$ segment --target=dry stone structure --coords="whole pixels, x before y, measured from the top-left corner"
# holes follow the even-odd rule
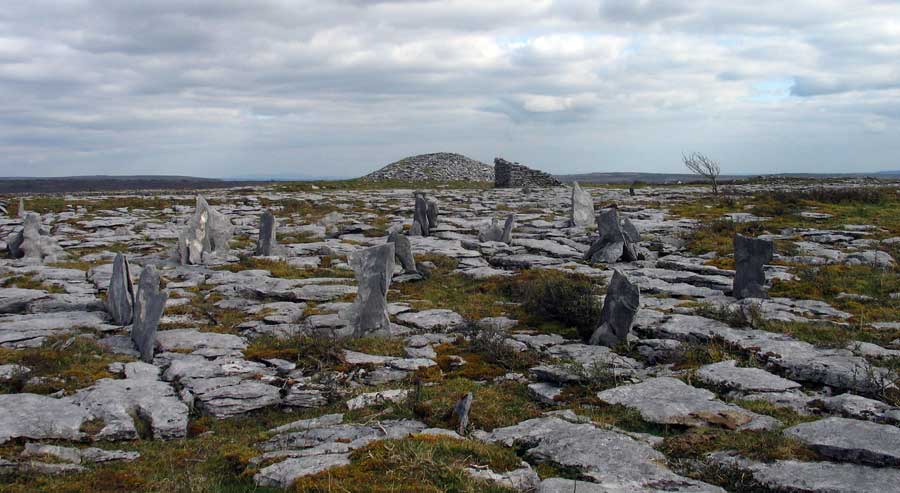
[[[540,188],[562,186],[561,182],[550,174],[542,171],[529,168],[516,162],[510,162],[498,157],[494,161],[494,177],[495,188],[508,188],[527,187]]]

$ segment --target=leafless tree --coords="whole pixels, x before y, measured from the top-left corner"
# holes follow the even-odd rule
[[[720,174],[720,167],[718,162],[701,153],[695,152],[688,155],[683,155],[683,162],[688,169],[694,173],[704,177],[711,181],[714,194],[718,194],[718,178]]]

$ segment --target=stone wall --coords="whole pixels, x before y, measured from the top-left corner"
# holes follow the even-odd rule
[[[550,174],[529,168],[516,162],[510,162],[498,157],[494,161],[495,188],[534,187],[550,187],[561,186],[561,182]]]

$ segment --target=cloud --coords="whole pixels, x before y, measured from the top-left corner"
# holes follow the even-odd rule
[[[408,154],[441,150],[462,152],[487,162],[500,153],[553,172],[616,170],[680,171],[680,150],[693,147],[717,155],[728,172],[844,169],[842,158],[853,157],[856,167],[895,168],[900,114],[900,72],[895,61],[900,53],[900,4],[885,1],[799,0],[786,9],[781,1],[736,2],[645,0],[635,2],[582,0],[413,1],[221,0],[130,2],[107,0],[30,1],[10,3],[0,14],[0,175],[67,175],[85,173],[172,173],[220,176],[256,174],[314,174],[326,164],[337,173],[353,177]]]

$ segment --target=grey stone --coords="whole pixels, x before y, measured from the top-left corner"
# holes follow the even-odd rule
[[[68,400],[27,393],[0,395],[0,432],[0,444],[14,438],[79,440],[85,436],[80,427],[92,417],[89,411],[72,403]]]
[[[349,454],[325,454],[305,457],[291,458],[264,468],[254,475],[254,480],[258,486],[271,487],[287,488],[300,477],[311,475],[333,468],[350,464]]]
[[[798,439],[824,456],[837,461],[862,463],[878,466],[900,466],[900,428],[893,426],[852,419],[833,417],[813,422],[804,423],[785,429],[784,434]]]
[[[460,435],[464,435],[469,422],[469,413],[475,396],[470,392],[457,402],[453,409],[453,415],[458,419],[457,432]]]
[[[757,414],[737,406],[718,400],[713,392],[693,387],[677,379],[669,377],[657,377],[637,384],[621,386],[603,391],[597,394],[599,399],[610,404],[620,404],[639,411],[644,420],[655,423],[691,426],[721,426],[729,429],[748,430],[771,429],[780,423],[773,418]]]
[[[768,491],[791,493],[881,493],[895,490],[900,478],[900,470],[892,468],[877,468],[852,464],[839,464],[827,462],[802,462],[790,460],[783,460],[767,463],[751,461],[728,452],[718,452],[709,455],[707,461],[726,468],[749,472],[752,476],[753,480]]]
[[[52,456],[64,461],[76,464],[87,463],[96,463],[122,460],[131,461],[140,457],[139,453],[134,451],[106,450],[94,447],[80,448],[67,447],[45,444],[27,443],[21,455],[24,457],[47,456]]]
[[[492,218],[491,223],[483,227],[479,232],[479,241],[484,242],[500,242],[508,244],[512,243],[512,233],[515,223],[515,214],[509,214],[506,219],[503,227],[501,228],[496,217]]]
[[[157,328],[165,307],[168,296],[166,292],[160,292],[160,277],[156,270],[153,266],[146,266],[141,275],[135,302],[135,306],[131,336],[141,355],[141,359],[146,362],[152,362],[155,349]]]
[[[349,410],[356,410],[385,403],[394,403],[401,402],[407,398],[410,392],[408,389],[391,389],[381,391],[361,394],[347,401],[346,405]]]
[[[733,240],[734,246],[736,269],[733,285],[733,294],[736,299],[753,298],[768,298],[765,289],[765,278],[764,265],[771,261],[774,253],[774,246],[773,241],[759,238],[749,238],[736,233]]]
[[[623,222],[620,218],[618,209],[612,208],[601,213],[597,218],[598,232],[599,236],[592,244],[590,248],[585,254],[584,259],[594,263],[598,262],[611,263],[618,262],[619,260],[628,261],[638,260],[638,255],[635,244],[639,237],[635,238],[637,231],[632,225],[623,229]]]
[[[607,289],[605,300],[601,311],[600,324],[590,338],[590,344],[597,345],[613,346],[626,339],[630,331],[640,304],[640,289],[634,284],[619,270],[615,270]]]
[[[404,273],[416,273],[417,271],[416,264],[409,239],[399,231],[393,231],[388,238],[388,242],[393,243],[394,247],[395,258],[401,265]]]
[[[410,232],[410,236],[429,236],[430,232],[429,224],[428,205],[424,192],[417,192],[414,194],[415,200],[415,205],[413,223]]]
[[[276,232],[277,226],[275,215],[269,210],[265,210],[260,217],[259,228],[259,235],[254,254],[258,256],[270,256],[276,254],[277,246]]]
[[[388,243],[372,247],[353,253],[350,257],[350,263],[354,270],[358,285],[357,297],[352,307],[345,312],[341,317],[347,319],[355,337],[375,333],[388,333],[390,329],[390,321],[386,297],[393,273],[395,252],[393,243]]]
[[[189,220],[187,224],[178,237],[178,253],[180,262],[185,265],[190,264],[194,265],[204,263],[206,254],[227,252],[229,248],[229,242],[233,235],[233,227],[227,217],[213,209],[202,196],[198,195],[196,201],[196,208],[195,213]]]
[[[430,309],[417,312],[407,312],[399,314],[397,318],[399,322],[430,332],[441,330],[446,331],[452,331],[462,326],[465,322],[462,316],[451,310],[445,309]]]
[[[585,477],[601,483],[611,491],[654,491],[658,485],[665,485],[666,491],[685,492],[723,492],[720,488],[677,475],[663,466],[665,457],[650,446],[626,435],[614,431],[597,428],[591,424],[570,422],[556,417],[546,417],[528,420],[510,427],[496,429],[484,437],[485,441],[525,450],[525,455],[537,462],[548,462],[579,471]]]
[[[344,415],[340,413],[335,413],[308,419],[304,419],[296,421],[280,426],[269,431],[276,434],[294,431],[301,431],[337,425],[343,422]]]
[[[112,275],[107,292],[107,304],[108,310],[114,322],[119,325],[127,325],[132,322],[135,298],[129,264],[124,254],[118,253],[114,259]]]
[[[7,241],[7,248],[12,258],[21,258],[46,263],[55,262],[65,258],[66,254],[55,239],[45,230],[41,226],[41,220],[38,214],[30,212],[23,217],[23,229],[10,237]]]
[[[593,200],[589,192],[583,190],[576,180],[572,185],[570,222],[573,226],[580,227],[592,227],[596,225],[595,214]]]
[[[708,384],[727,389],[749,392],[782,392],[800,388],[801,384],[780,377],[758,368],[748,368],[736,367],[736,360],[728,360],[704,366],[697,371],[697,378]]]

